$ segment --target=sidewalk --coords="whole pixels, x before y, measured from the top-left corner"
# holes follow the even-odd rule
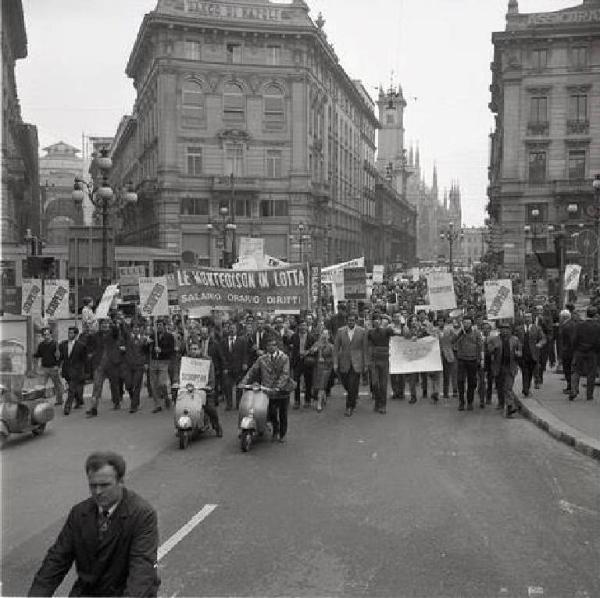
[[[541,389],[532,392],[529,398],[523,397],[520,393],[520,381],[515,383],[515,389],[522,413],[537,425],[559,440],[571,446],[580,452],[595,459],[600,460],[600,388],[596,387],[594,401],[587,401],[585,385],[581,384],[579,396],[573,401],[569,401],[567,396],[562,393],[565,383],[562,379],[562,375],[547,371],[544,376],[544,383]]]

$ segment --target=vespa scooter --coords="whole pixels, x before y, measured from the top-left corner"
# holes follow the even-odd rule
[[[238,423],[240,432],[239,435],[241,450],[247,453],[256,439],[262,437],[270,426],[270,424],[267,420],[269,402],[268,393],[271,389],[258,385],[251,385],[249,386],[239,386],[239,388],[245,391],[242,396],[239,408],[239,416]]]
[[[187,384],[185,388],[184,392],[179,391],[175,407],[174,421],[180,449],[186,449],[191,439],[210,430],[210,421],[204,409],[207,401],[207,389],[197,389],[191,384]]]
[[[47,423],[54,418],[55,410],[51,402],[46,399],[45,388],[41,387],[28,389],[22,389],[17,392],[11,392],[5,385],[0,385],[0,447],[4,446],[11,434],[31,432],[34,437],[43,433]]]

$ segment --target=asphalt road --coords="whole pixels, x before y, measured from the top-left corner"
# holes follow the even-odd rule
[[[59,414],[43,437],[13,441],[2,453],[2,594],[22,596],[72,504],[88,495],[82,462],[91,450],[107,447],[124,453],[130,466],[126,483],[157,507],[162,544],[208,504],[217,506],[161,559],[161,596],[276,596],[515,597],[543,596],[590,598],[600,595],[600,477],[597,463],[556,441],[524,419],[505,420],[493,409],[457,412],[455,400],[427,403],[390,402],[387,415],[372,413],[370,400],[362,398],[353,418],[343,418],[344,403],[339,392],[321,415],[313,411],[291,411],[288,444],[261,442],[245,455],[238,448],[236,414],[222,414],[225,438],[204,437],[184,451],[178,450],[170,413],[150,415],[148,401],[139,414],[103,410],[99,418],[87,421],[79,411],[66,418]],[[72,576],[60,587],[58,595],[67,594]]]

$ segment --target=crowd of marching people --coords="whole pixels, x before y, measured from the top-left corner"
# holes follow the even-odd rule
[[[129,396],[129,413],[140,410],[140,396],[144,383],[153,403],[153,414],[169,408],[178,399],[180,362],[183,355],[212,360],[215,379],[210,401],[215,429],[222,433],[215,410],[221,402],[227,412],[238,408],[242,392],[239,387],[250,382],[260,382],[255,365],[274,341],[274,354],[286,363],[287,380],[280,381],[279,396],[292,397],[281,417],[287,419],[287,407],[323,410],[336,382],[341,382],[346,393],[345,416],[353,416],[362,382],[370,388],[374,411],[385,415],[390,388],[392,399],[413,404],[420,400],[456,399],[459,411],[490,407],[496,390],[496,407],[509,417],[517,410],[514,383],[520,370],[524,398],[544,383],[544,372],[561,364],[567,385],[564,391],[571,401],[578,396],[580,378],[587,378],[587,399],[592,399],[600,349],[600,319],[596,305],[600,299],[594,296],[585,318],[581,318],[572,303],[560,312],[552,300],[536,306],[530,300],[517,298],[514,320],[486,321],[485,304],[480,290],[469,277],[455,277],[458,309],[437,313],[424,308],[426,288],[424,281],[390,281],[374,287],[371,303],[340,303],[335,312],[330,307],[299,315],[278,315],[247,311],[226,317],[183,318],[178,315],[154,320],[126,317],[118,308],[111,311],[108,319],[96,320],[91,299],[85,301],[80,328],[70,327],[67,338],[58,344],[49,329],[45,329],[36,353],[46,382],[51,379],[55,389],[56,404],[62,406],[65,415],[84,406],[84,383],[94,382],[86,413],[87,418],[97,417],[104,382],[108,379],[113,410],[122,409],[126,392]],[[440,371],[390,374],[390,340],[394,335],[413,342],[428,337],[438,339],[442,365]],[[64,402],[61,376],[67,383],[67,396]]]

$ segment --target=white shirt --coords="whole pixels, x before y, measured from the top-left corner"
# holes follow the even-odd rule
[[[75,343],[75,339],[73,340],[68,340],[68,356],[70,356],[73,349],[74,343]]]
[[[356,329],[356,327],[355,327],[351,329],[348,326],[347,331],[350,341],[352,341],[354,333]]]

